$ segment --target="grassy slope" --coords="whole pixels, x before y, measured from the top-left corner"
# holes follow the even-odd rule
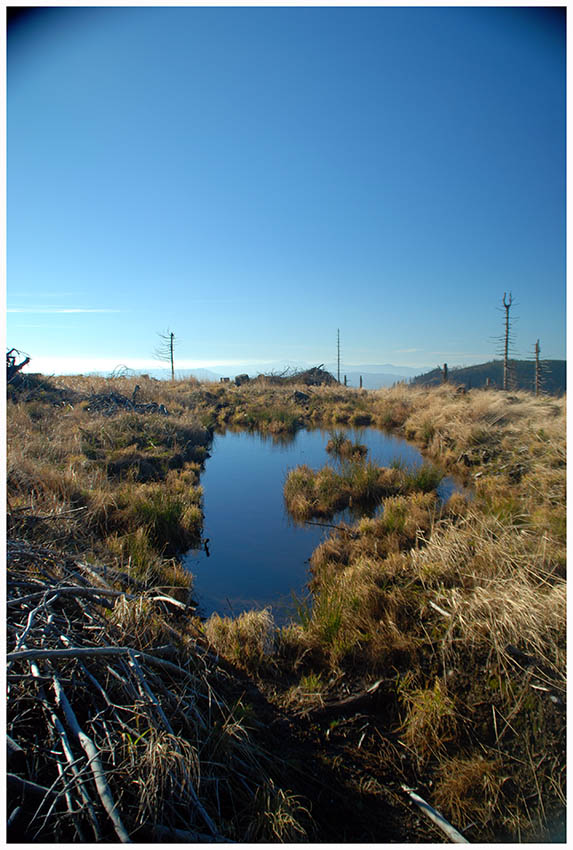
[[[248,673],[260,692],[290,720],[294,736],[357,806],[400,805],[400,781],[415,785],[474,841],[542,836],[562,809],[564,789],[565,511],[564,400],[477,390],[462,396],[447,387],[430,390],[401,387],[369,393],[338,388],[312,388],[308,402],[296,401],[292,387],[140,383],[143,398],[165,404],[172,416],[162,419],[122,413],[110,419],[88,413],[86,398],[112,389],[130,397],[134,381],[65,378],[23,386],[8,409],[8,468],[9,526],[13,535],[102,560],[148,583],[175,588],[189,583],[171,556],[201,529],[200,462],[209,438],[203,427],[254,427],[281,438],[302,425],[373,424],[393,429],[420,444],[429,458],[461,476],[475,489],[471,500],[456,496],[440,511],[431,492],[389,496],[382,519],[361,521],[351,532],[337,531],[312,555],[314,609],[301,613],[300,624],[276,633],[267,613],[232,621],[214,617],[204,625],[204,633],[221,654]],[[381,678],[384,683],[364,715],[336,713],[336,702]],[[319,827],[313,837],[327,834],[327,804],[313,814]],[[414,835],[405,814],[403,841]],[[385,840],[375,827],[366,840]]]

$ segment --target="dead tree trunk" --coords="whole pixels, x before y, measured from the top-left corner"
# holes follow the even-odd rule
[[[505,327],[504,350],[503,384],[504,391],[507,391],[509,387],[509,366],[508,362],[510,326],[510,308],[512,304],[512,295],[510,291],[509,298],[507,301],[505,291],[502,302],[505,310]]]
[[[170,347],[170,352],[171,374],[171,378],[174,382],[174,355],[173,351],[174,345],[174,334],[172,331],[170,334],[170,339],[169,343]]]
[[[540,352],[540,348],[539,339],[537,339],[535,347],[535,395],[537,396],[540,394],[541,388],[540,361],[539,358]]]

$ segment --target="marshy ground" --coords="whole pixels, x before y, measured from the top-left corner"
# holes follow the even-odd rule
[[[414,788],[471,841],[564,840],[565,774],[565,400],[489,390],[460,393],[448,386],[426,390],[403,386],[378,391],[252,383],[240,386],[156,381],[142,377],[116,379],[29,376],[8,390],[8,732],[17,747],[9,764],[9,813],[11,840],[119,840],[122,827],[133,840],[338,841],[442,841],[446,838],[414,808],[402,786]],[[427,462],[417,476],[401,468],[378,469],[359,449],[340,440],[332,449],[347,459],[340,472],[297,468],[285,483],[285,497],[295,516],[324,516],[357,500],[383,500],[377,516],[336,527],[311,557],[312,606],[301,606],[296,622],[277,630],[268,610],[202,621],[194,615],[192,578],[181,566],[177,555],[202,538],[201,473],[215,429],[253,429],[276,437],[318,425],[334,431],[344,425],[374,425],[404,436],[422,448]],[[84,736],[91,740],[122,826],[108,812],[88,754],[73,724],[73,714]],[[468,487],[441,505],[434,489],[444,471],[458,475]]]

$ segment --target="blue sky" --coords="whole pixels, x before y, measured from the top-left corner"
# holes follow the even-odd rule
[[[340,328],[343,364],[462,365],[486,361],[500,353],[503,291],[513,291],[515,356],[528,357],[539,337],[543,358],[565,357],[565,23],[558,10],[527,8],[377,8],[104,7],[44,10],[14,24],[8,38],[7,181],[7,343],[31,355],[30,368],[43,371],[88,371],[120,364],[149,369],[160,332],[170,328],[179,339],[178,367],[264,361],[329,362],[336,357],[336,328]]]

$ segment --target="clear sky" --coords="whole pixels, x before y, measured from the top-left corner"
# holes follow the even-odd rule
[[[299,7],[99,8],[41,10],[16,21],[9,29],[7,136],[7,344],[27,352],[38,371],[85,371],[122,365],[152,367],[158,332],[171,328],[179,339],[178,367],[260,361],[333,362],[339,327],[343,364],[470,365],[500,355],[503,291],[513,291],[515,356],[528,357],[539,337],[542,358],[565,358],[565,19],[563,10],[527,8]]]

